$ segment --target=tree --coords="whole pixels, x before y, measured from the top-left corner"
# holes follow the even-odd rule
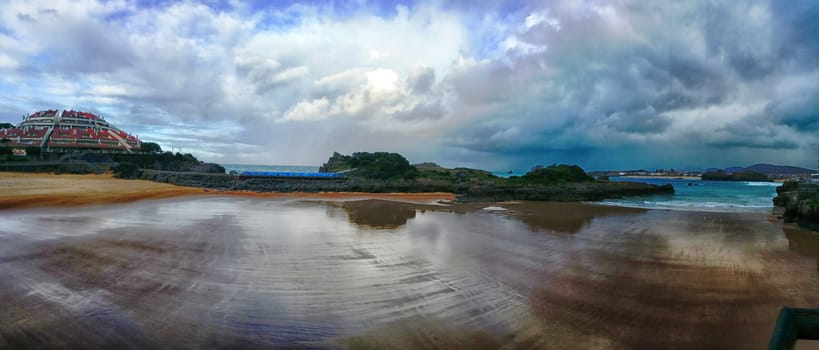
[[[39,157],[41,154],[41,149],[38,147],[27,147],[25,148],[26,154],[27,156],[32,157]]]
[[[758,172],[748,170],[740,171],[742,172],[728,174],[721,170],[714,172],[707,172],[701,175],[702,180],[721,181],[772,181],[766,174]]]
[[[0,139],[0,155],[9,155],[13,154],[13,152],[12,148],[8,146],[11,141],[7,138],[4,138]]]
[[[150,142],[145,142],[140,144],[140,152],[152,154],[161,153],[162,151],[161,147],[156,143]]]

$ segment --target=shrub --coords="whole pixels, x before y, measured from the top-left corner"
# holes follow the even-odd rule
[[[524,182],[530,183],[549,184],[575,182],[579,182],[594,181],[594,178],[586,174],[582,168],[576,165],[554,165],[554,164],[544,168],[542,165],[538,165],[533,168],[521,178]]]
[[[373,179],[412,179],[416,177],[418,172],[416,168],[410,165],[407,159],[397,153],[379,152],[369,153],[371,152],[355,152],[349,160],[350,166],[355,169],[352,175]]]
[[[771,181],[769,177],[765,174],[753,171],[747,170],[736,173],[726,173],[721,170],[714,172],[707,172],[702,175],[702,180],[723,181]]]
[[[161,147],[156,143],[150,142],[145,142],[140,144],[140,152],[145,153],[153,154],[154,153],[161,153],[162,151]]]

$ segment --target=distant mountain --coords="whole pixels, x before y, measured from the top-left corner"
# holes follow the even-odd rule
[[[740,166],[733,166],[731,167],[725,168],[724,171],[726,173],[738,173],[743,171],[747,169]]]
[[[746,170],[750,170],[766,174],[766,175],[789,174],[808,174],[817,173],[817,170],[791,166],[785,166],[766,164],[755,164],[744,169]]]

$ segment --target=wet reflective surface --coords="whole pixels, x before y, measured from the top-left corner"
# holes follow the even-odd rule
[[[378,201],[320,202],[222,198],[200,198],[57,210],[4,211],[0,216],[0,321],[0,347],[252,348],[277,346],[315,348],[762,348],[766,346],[780,306],[819,307],[816,239],[811,233],[787,231],[761,214],[703,213],[597,207],[579,204],[525,203],[486,204],[508,210],[482,210],[480,205],[452,207]]]

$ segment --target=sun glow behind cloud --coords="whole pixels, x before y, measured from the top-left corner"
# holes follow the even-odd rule
[[[400,5],[364,2],[341,5],[311,2],[269,5],[239,2],[174,2],[146,5],[138,1],[8,1],[0,12],[0,117],[14,123],[25,113],[52,107],[97,111],[121,127],[144,138],[218,162],[318,164],[334,151],[384,150],[401,152],[413,160],[498,169],[524,168],[536,163],[570,162],[593,168],[726,166],[761,161],[815,166],[819,126],[819,40],[809,34],[819,9],[813,2],[674,3],[563,1],[509,5],[424,2]]]

